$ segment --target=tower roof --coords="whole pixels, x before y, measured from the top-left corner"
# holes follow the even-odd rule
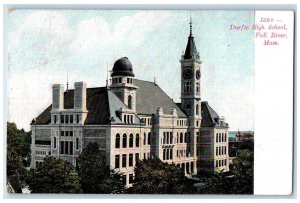
[[[122,57],[115,62],[113,67],[111,76],[130,76],[134,77],[134,75],[131,62],[129,60],[127,57]]]
[[[186,49],[184,55],[184,59],[200,59],[200,56],[196,48],[196,46],[193,35],[192,34],[192,20],[190,20],[190,34],[188,38],[188,41]]]

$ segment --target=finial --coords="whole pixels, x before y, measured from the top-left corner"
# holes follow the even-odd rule
[[[190,14],[190,24],[189,22],[190,26],[190,36],[192,36],[192,18]]]
[[[67,85],[66,83],[67,89],[67,93],[68,91],[69,84],[68,81],[68,67],[67,70]]]
[[[106,83],[106,87],[108,87],[108,63],[107,65],[107,69],[106,72],[107,70]]]

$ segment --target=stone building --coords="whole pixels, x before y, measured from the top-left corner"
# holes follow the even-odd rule
[[[87,88],[86,82],[76,82],[73,90],[65,90],[62,84],[54,84],[52,88],[52,104],[37,117],[32,124],[31,167],[34,168],[47,155],[58,157],[76,165],[76,160],[85,146],[90,142],[97,142],[102,150],[106,155],[106,162],[109,167],[126,175],[126,182],[129,187],[134,177],[134,167],[137,159],[147,159],[154,156],[159,157],[162,161],[175,164],[182,168],[186,174],[194,175],[198,172],[208,172],[218,168],[228,171],[228,124],[209,105],[207,101],[201,101],[201,93],[200,89],[201,79],[201,63],[192,32],[192,26],[190,32],[186,49],[180,60],[181,68],[181,103],[176,103],[154,82],[143,81],[135,78],[132,65],[127,57],[120,58],[115,62],[112,70],[110,84],[105,87]]]

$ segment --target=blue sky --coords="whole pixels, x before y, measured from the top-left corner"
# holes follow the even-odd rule
[[[180,102],[180,65],[179,61],[183,50],[185,49],[189,32],[189,19],[191,14],[193,21],[193,33],[202,63],[201,99],[207,102],[221,115],[225,117],[230,126],[230,130],[254,130],[254,31],[239,32],[230,30],[230,25],[254,24],[254,11],[179,11],[115,10],[24,10],[20,9],[9,13],[8,18],[8,68],[9,120],[17,123],[18,127],[29,129],[30,121],[43,111],[51,102],[51,88],[53,83],[66,83],[67,69],[69,73],[70,89],[75,81],[86,81],[89,87],[104,86],[106,78],[106,69],[112,69],[114,61],[126,55],[132,63],[136,78],[153,81],[155,76],[157,82],[165,92],[177,102]]]

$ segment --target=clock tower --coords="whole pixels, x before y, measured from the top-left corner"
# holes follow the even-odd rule
[[[180,61],[181,65],[181,109],[185,112],[189,119],[190,126],[200,127],[201,113],[201,95],[200,91],[201,67],[201,63],[199,54],[196,48],[195,42],[192,33],[192,22],[190,22],[190,34],[188,38],[188,41],[186,49]]]

